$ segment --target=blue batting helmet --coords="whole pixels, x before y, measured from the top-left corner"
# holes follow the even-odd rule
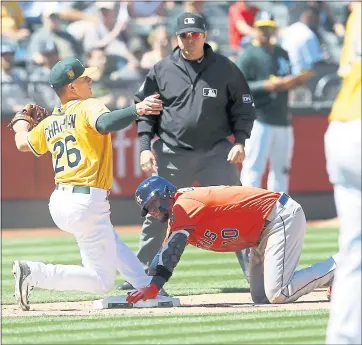
[[[155,196],[159,197],[161,201],[167,201],[172,197],[173,197],[177,190],[177,187],[167,180],[162,177],[158,176],[151,176],[142,182],[137,188],[135,194],[135,199],[137,203],[141,209],[141,216],[144,217],[147,215],[148,211],[144,207],[149,200]],[[165,205],[165,202],[160,203]]]

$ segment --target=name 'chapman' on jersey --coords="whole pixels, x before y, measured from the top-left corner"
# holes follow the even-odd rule
[[[44,129],[46,140],[48,142],[55,136],[59,133],[63,132],[64,130],[71,129],[75,129],[76,123],[76,114],[74,113],[70,113],[72,114],[67,114],[63,117],[58,120],[55,120],[52,122],[46,127]]]

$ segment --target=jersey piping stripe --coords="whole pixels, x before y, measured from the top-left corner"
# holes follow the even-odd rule
[[[323,278],[329,274],[334,272],[336,270],[334,269],[332,270],[331,270],[322,276],[319,277],[314,279],[306,284],[296,291],[295,292],[295,293],[290,296],[285,296],[287,295],[283,294],[284,296],[289,298],[289,299],[296,295],[299,291],[303,289],[314,282]]]
[[[29,140],[29,133],[27,136],[27,142],[29,147],[34,154],[35,155],[38,157],[42,155],[36,151],[32,145]]]
[[[285,296],[282,290],[284,282],[284,275],[285,263],[286,245],[286,232],[285,228],[284,219],[283,220],[282,216],[279,216],[282,221],[283,225],[284,242],[283,249],[283,264],[282,275],[281,292],[286,298],[288,296]],[[289,200],[289,199],[290,198],[286,199]],[[284,208],[285,204],[283,207]]]

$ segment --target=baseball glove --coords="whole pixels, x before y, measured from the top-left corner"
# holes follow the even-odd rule
[[[17,112],[9,124],[8,127],[12,130],[15,123],[20,120],[24,120],[28,122],[29,124],[29,130],[33,129],[35,127],[45,118],[49,115],[48,111],[44,108],[40,106],[31,104],[27,104],[21,112]]]

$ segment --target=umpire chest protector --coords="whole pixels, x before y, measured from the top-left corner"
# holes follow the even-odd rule
[[[212,146],[218,141],[227,137],[234,133],[235,127],[234,118],[250,112],[251,102],[249,89],[241,72],[227,57],[213,52],[209,44],[204,45],[204,59],[193,76],[190,72],[192,62],[186,62],[181,55],[180,47],[175,48],[172,54],[159,62],[150,70],[145,82],[135,97],[136,101],[140,101],[149,95],[159,91],[165,109],[159,119],[155,119],[155,133],[159,135],[163,141],[172,146],[195,149],[199,148],[206,149]],[[139,123],[139,132],[147,131],[146,120]],[[248,95],[249,105],[242,102],[243,94]]]

